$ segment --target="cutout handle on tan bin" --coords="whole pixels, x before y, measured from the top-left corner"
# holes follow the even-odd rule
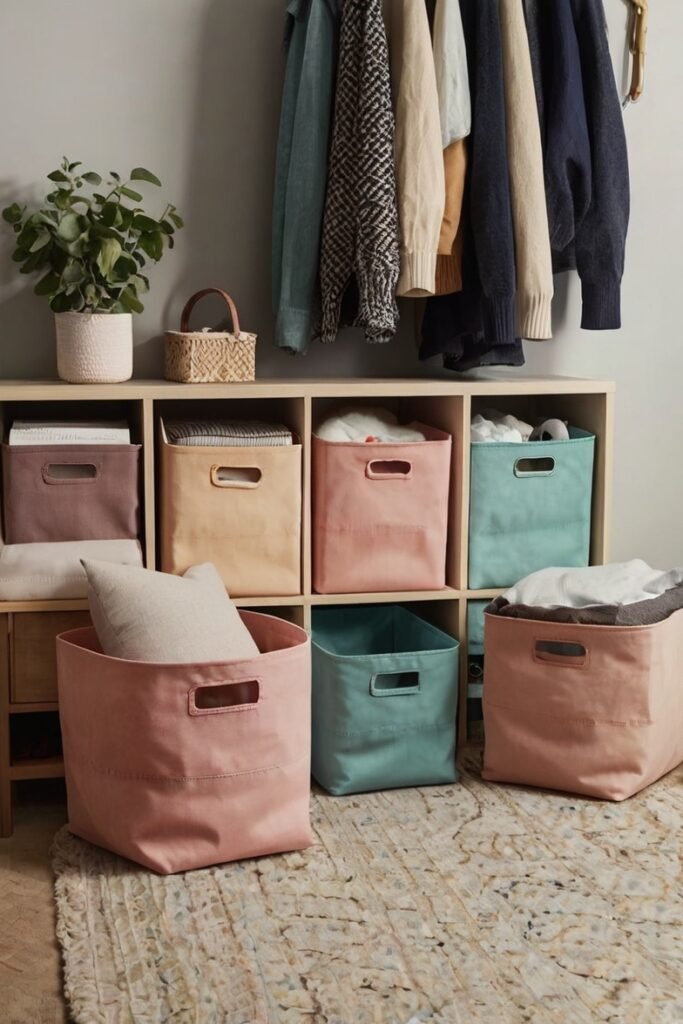
[[[99,476],[99,467],[92,463],[48,463],[43,466],[42,473],[44,482],[51,484],[62,484],[92,482]]]
[[[514,465],[514,473],[516,477],[521,478],[549,476],[554,472],[555,466],[555,459],[551,457],[542,457],[528,457],[517,459]]]
[[[258,486],[262,478],[262,471],[257,467],[236,467],[217,465],[213,465],[210,472],[211,482],[216,487],[239,489],[254,489]]]
[[[366,468],[366,476],[370,479],[380,480],[393,479],[409,479],[412,474],[412,465],[409,461],[400,459],[375,459],[368,462]]]
[[[219,682],[196,686],[189,693],[189,714],[194,716],[201,715],[245,711],[254,709],[260,703],[260,682],[256,679],[248,679],[243,681],[231,682]]]
[[[582,643],[576,642],[548,640],[536,640],[534,650],[534,656],[537,661],[552,664],[563,665],[569,667],[585,667],[588,661],[588,650]]]

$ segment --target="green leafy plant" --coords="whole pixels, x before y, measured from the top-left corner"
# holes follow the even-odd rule
[[[173,204],[168,203],[158,220],[145,212],[138,182],[161,186],[160,179],[143,167],[134,168],[126,181],[116,172],[110,172],[105,189],[101,191],[103,179],[97,172],[80,170],[81,162],[70,162],[65,156],[59,168],[46,176],[54,185],[41,209],[33,213],[15,203],[3,210],[2,216],[16,234],[16,246],[12,257],[24,274],[47,271],[35,286],[35,294],[48,297],[52,311],[105,312],[118,313],[143,311],[140,295],[149,290],[149,280],[143,272],[148,262],[159,262],[166,246],[173,248],[175,231],[184,225]]]

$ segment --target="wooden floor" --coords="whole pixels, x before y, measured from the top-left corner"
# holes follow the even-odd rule
[[[48,852],[54,834],[66,819],[63,783],[59,779],[48,782],[20,783],[16,787],[15,833],[10,839],[0,839],[0,1020],[5,1024],[63,1024],[68,1021],[62,994],[60,956],[55,936],[52,880]]]

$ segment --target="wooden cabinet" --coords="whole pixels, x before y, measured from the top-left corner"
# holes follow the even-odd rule
[[[301,593],[284,597],[262,594],[236,601],[240,606],[264,609],[286,617],[309,629],[314,608],[325,605],[401,603],[431,621],[461,641],[459,740],[467,740],[468,661],[467,624],[469,603],[491,600],[500,590],[473,591],[468,587],[468,555],[470,488],[470,422],[473,414],[491,406],[524,418],[557,416],[596,434],[591,533],[591,563],[602,564],[608,557],[611,510],[611,466],[614,384],[605,381],[565,378],[528,378],[513,374],[490,377],[452,378],[259,380],[240,384],[176,384],[150,380],[131,381],[113,385],[72,385],[60,382],[0,381],[0,419],[9,424],[13,418],[127,419],[136,442],[142,444],[141,497],[144,512],[142,544],[147,567],[156,567],[160,525],[156,513],[159,476],[155,447],[160,418],[259,419],[285,423],[301,438],[303,453],[301,496]],[[348,404],[388,407],[404,422],[419,420],[453,436],[446,585],[442,590],[397,593],[317,594],[312,590],[311,439],[320,420],[335,409]],[[31,723],[39,738],[47,716],[57,716],[55,635],[88,622],[86,600],[0,601],[0,833],[11,833],[11,788],[13,781],[63,775],[63,762],[58,754],[12,759],[10,719],[14,714]]]
[[[48,611],[15,613],[11,617],[11,633],[10,644],[11,656],[10,697],[12,704],[57,702],[56,646],[55,639],[60,633],[83,626],[90,625],[90,617],[87,611]]]

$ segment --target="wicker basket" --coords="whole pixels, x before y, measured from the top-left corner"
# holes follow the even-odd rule
[[[255,380],[255,357],[256,335],[240,331],[237,309],[231,297],[223,289],[207,288],[195,293],[187,302],[181,314],[180,331],[167,331],[165,335],[165,376],[167,380],[184,383],[227,383],[251,381]],[[195,332],[188,330],[190,313],[200,299],[211,293],[220,294],[231,312],[232,332],[213,332],[206,330]]]

